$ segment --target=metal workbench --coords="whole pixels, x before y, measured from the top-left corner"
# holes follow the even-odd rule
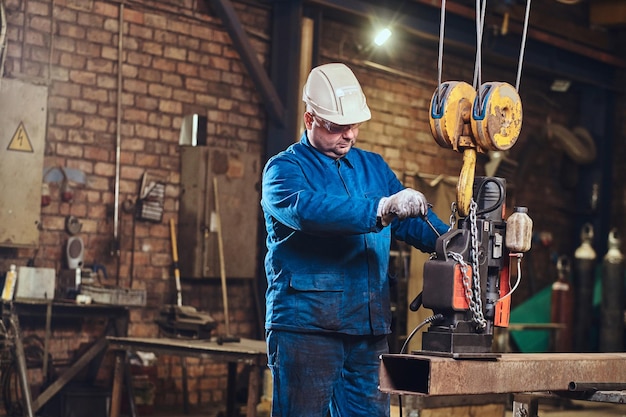
[[[510,353],[483,359],[459,359],[443,356],[423,354],[388,354],[382,356],[379,374],[381,391],[393,394],[431,396],[436,397],[499,394],[513,394],[514,398],[513,408],[514,416],[537,417],[537,402],[548,396],[601,402],[626,403],[626,395],[622,390],[626,390],[626,352],[614,353],[540,353],[532,354]]]
[[[127,359],[127,352],[132,351],[146,351],[183,357],[195,357],[228,363],[227,404],[226,416],[231,417],[238,415],[235,409],[235,396],[237,364],[242,363],[252,367],[248,378],[247,417],[256,417],[256,407],[259,401],[260,373],[262,367],[266,366],[267,361],[266,346],[264,341],[241,338],[239,342],[228,342],[220,343],[216,340],[157,338],[109,337],[108,340],[110,349],[114,351],[116,357],[112,391],[111,410],[110,417],[119,417],[122,394],[122,388]]]
[[[32,417],[56,394],[64,387],[80,372],[90,365],[89,372],[89,379],[95,380],[98,368],[107,346],[106,336],[113,335],[121,336],[126,334],[129,316],[128,309],[122,306],[102,305],[91,304],[85,305],[62,301],[21,299],[2,303],[2,319],[6,335],[6,341],[16,360],[18,377],[22,390],[24,413],[25,417]],[[49,365],[47,362],[52,323],[58,320],[81,320],[94,317],[103,319],[107,321],[104,333],[97,338],[89,349],[85,352],[81,356],[41,393],[36,398],[32,398],[28,379],[26,362],[20,327],[20,321],[38,322],[45,327],[44,349],[43,356],[43,372],[45,376]]]

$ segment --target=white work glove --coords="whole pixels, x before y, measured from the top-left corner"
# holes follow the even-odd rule
[[[428,204],[424,195],[420,192],[410,188],[407,188],[389,197],[383,197],[379,202],[377,215],[380,217],[382,225],[386,226],[392,221],[395,216],[401,220],[412,217],[418,217],[426,214],[428,210]]]

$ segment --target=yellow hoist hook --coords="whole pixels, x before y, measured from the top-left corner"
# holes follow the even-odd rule
[[[441,147],[452,149],[463,154],[463,163],[457,185],[457,210],[462,217],[468,216],[473,192],[477,153],[485,153],[492,150],[504,151],[510,149],[516,142],[521,131],[522,121],[522,106],[518,91],[523,53],[523,45],[520,54],[516,87],[504,82],[488,82],[478,86],[478,93],[470,84],[460,81],[441,82],[441,67],[443,44],[443,30],[445,10],[445,2],[442,2],[442,15],[440,32],[439,69],[439,84],[432,98],[429,119],[431,132],[435,140]],[[528,0],[523,40],[525,41],[530,4]],[[480,73],[480,54],[477,54],[477,73]],[[477,30],[480,36],[483,29],[479,27]],[[481,13],[477,2],[477,13]]]

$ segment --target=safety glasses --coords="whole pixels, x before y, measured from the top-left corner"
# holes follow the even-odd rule
[[[312,112],[309,112],[313,118],[319,125],[327,130],[331,134],[343,134],[350,130],[355,130],[359,128],[362,123],[358,123],[347,125],[342,125],[336,124],[321,118]]]

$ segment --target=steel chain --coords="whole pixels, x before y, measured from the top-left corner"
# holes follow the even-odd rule
[[[457,262],[460,266],[461,271],[463,276],[464,293],[470,309],[475,317],[476,305],[473,295],[472,288],[472,283],[469,269],[467,264],[463,258],[461,254],[454,252],[448,252],[450,257]]]
[[[472,315],[472,319],[480,329],[484,329],[487,324],[482,309],[482,301],[480,283],[480,275],[478,267],[478,234],[476,220],[477,203],[472,199],[470,205],[470,217],[471,260],[470,264],[466,263],[461,254],[452,251],[448,252],[449,256],[460,265],[460,268],[463,275],[462,280],[464,288],[464,292]],[[451,206],[450,227],[452,229],[456,222],[456,216],[457,208],[454,201]],[[471,265],[471,271],[467,268]]]
[[[457,219],[456,220],[457,207],[456,202],[452,202],[451,207],[451,214],[449,220],[449,225],[450,229],[448,230],[452,230],[455,227]]]
[[[487,323],[484,317],[482,307],[482,302],[478,256],[478,241],[477,220],[476,216],[477,208],[477,203],[472,199],[470,203],[470,224],[471,246],[471,261],[473,280],[473,296],[475,300],[476,309],[471,311],[475,314],[473,314],[473,321],[477,324],[480,329],[484,329],[486,327]]]

